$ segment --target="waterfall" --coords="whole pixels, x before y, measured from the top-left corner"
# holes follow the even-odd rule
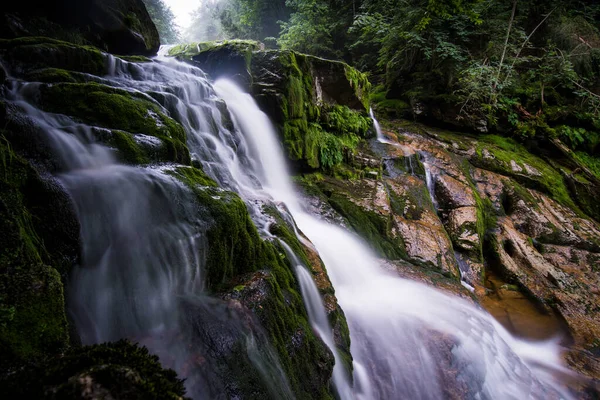
[[[282,242],[288,256],[294,262],[296,270],[296,274],[306,306],[309,317],[312,325],[326,345],[334,354],[335,362],[333,374],[333,378],[336,389],[340,398],[345,399],[352,398],[352,389],[347,377],[339,353],[336,348],[335,342],[333,336],[333,331],[329,323],[323,301],[316,285],[310,273],[293,252],[290,247]]]
[[[232,110],[243,134],[256,145],[253,149],[261,169],[256,173],[273,198],[286,204],[299,228],[315,246],[324,262],[335,289],[338,300],[348,319],[352,342],[351,349],[354,359],[354,397],[362,399],[412,398],[437,399],[450,396],[445,391],[451,382],[462,390],[459,396],[470,398],[528,398],[568,397],[554,381],[553,373],[564,373],[567,369],[561,366],[560,348],[556,341],[533,343],[514,338],[488,314],[469,301],[449,295],[425,285],[400,278],[383,269],[368,247],[359,239],[344,229],[334,226],[303,210],[297,199],[274,128],[249,95],[244,93],[231,82],[220,81],[215,84],[218,94],[229,104],[239,101],[243,106],[233,106]],[[449,354],[452,358],[443,364]]]
[[[37,128],[54,153],[58,167],[57,176],[73,200],[81,228],[81,262],[71,273],[67,296],[69,312],[83,344],[94,344],[126,338],[144,345],[159,356],[162,364],[177,371],[184,378],[189,395],[194,398],[219,399],[231,395],[231,384],[222,373],[222,361],[218,353],[237,340],[245,342],[245,355],[272,398],[294,398],[287,379],[268,337],[256,323],[250,324],[251,317],[221,300],[206,295],[203,274],[207,247],[206,232],[213,222],[199,214],[197,201],[191,190],[172,175],[178,164],[162,164],[143,167],[118,164],[112,149],[96,141],[96,137],[110,135],[109,130],[80,123],[66,116],[43,111],[35,106],[41,84],[12,81],[8,98]],[[106,55],[108,75],[90,79],[144,96],[182,124],[186,130],[193,159],[207,160],[203,165],[205,171],[224,186],[243,195],[246,202],[262,201],[259,180],[250,173],[258,168],[251,165],[245,138],[239,135],[234,136],[224,125],[223,103],[215,94],[204,74],[199,69],[171,60],[136,64]],[[134,132],[135,138],[153,146],[158,139]],[[214,337],[214,332],[220,332],[224,337]]]
[[[374,114],[374,110],[370,107],[369,114],[373,122],[373,125],[376,132],[376,138],[378,142],[385,144],[395,145],[397,144],[393,142],[386,138],[382,131],[381,127],[379,123]]]
[[[163,57],[148,63],[130,63],[107,55],[108,75],[93,80],[145,96],[184,126],[193,160],[202,164],[204,171],[224,188],[237,192],[245,201],[255,223],[265,231],[268,221],[261,206],[274,201],[286,206],[301,232],[309,238],[323,259],[350,328],[354,372],[352,388],[339,364],[334,370],[334,379],[340,398],[373,399],[407,398],[436,399],[450,396],[448,387],[461,391],[453,394],[467,398],[557,398],[553,373],[566,371],[561,365],[560,348],[554,341],[531,343],[514,338],[489,315],[468,301],[399,277],[381,267],[380,262],[360,238],[305,211],[294,189],[276,131],[251,96],[226,79],[211,85],[200,69]],[[205,233],[212,222],[199,219],[192,192],[169,173],[176,165],[133,167],[117,163],[111,150],[95,141],[93,132],[98,129],[59,115],[43,112],[32,105],[40,85],[13,82],[10,100],[44,131],[61,164],[59,178],[73,198],[81,225],[82,261],[72,274],[68,296],[73,320],[84,344],[104,342],[126,337],[139,341],[160,357],[162,363],[184,375],[188,392],[195,398],[225,398],[226,383],[209,355],[202,369],[190,375],[185,373],[197,354],[189,354],[190,345],[209,347],[210,343],[192,342],[202,323],[224,325],[233,336],[246,338],[246,353],[273,398],[293,398],[287,379],[265,334],[246,325],[240,311],[228,309],[223,302],[204,293],[203,269],[207,244]],[[296,271],[313,326],[336,355],[331,332],[319,294],[306,270],[297,262]],[[234,129],[226,128],[224,105],[232,113]],[[374,119],[379,140],[386,140]],[[202,320],[192,320],[190,309]],[[204,331],[206,340],[217,340]]]

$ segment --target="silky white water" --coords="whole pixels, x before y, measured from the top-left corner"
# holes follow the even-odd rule
[[[514,338],[488,314],[467,301],[441,292],[425,285],[400,278],[380,267],[379,262],[361,240],[340,227],[334,226],[303,210],[292,187],[285,161],[272,125],[248,95],[228,81],[220,81],[215,84],[217,92],[228,104],[243,103],[243,107],[232,106],[232,110],[244,135],[254,144],[255,157],[260,161],[261,170],[257,174],[273,198],[286,204],[299,228],[314,244],[326,266],[340,304],[348,320],[352,342],[352,354],[355,360],[353,397],[364,399],[382,399],[401,398],[436,399],[447,397],[448,386],[460,387],[461,397],[488,399],[557,398],[568,396],[555,391],[558,387],[549,371],[567,371],[561,365],[560,348],[555,341],[532,343]]]
[[[291,182],[281,145],[270,122],[251,97],[227,80],[210,84],[200,69],[163,57],[156,62],[135,64],[107,56],[108,76],[89,79],[144,95],[185,127],[192,158],[223,187],[236,191],[246,202],[255,222],[264,230],[268,221],[260,208],[273,200],[289,210],[300,230],[310,239],[323,259],[350,327],[354,360],[353,383],[348,381],[338,362],[333,378],[341,398],[380,399],[403,398],[428,399],[448,397],[447,390],[458,390],[465,398],[555,398],[552,370],[562,370],[558,346],[555,342],[529,343],[513,338],[492,318],[471,303],[417,283],[402,279],[380,267],[379,261],[359,238],[343,229],[325,222],[303,209]],[[186,377],[188,392],[195,398],[225,398],[227,384],[210,355],[194,374],[185,374],[195,355],[188,351],[193,344],[205,355],[229,340],[245,337],[246,354],[262,378],[272,398],[293,398],[288,382],[265,335],[242,324],[242,316],[228,309],[224,301],[204,295],[202,270],[206,245],[204,233],[212,221],[199,220],[191,191],[168,173],[175,165],[134,167],[117,164],[111,149],[95,141],[99,128],[79,123],[63,116],[40,111],[34,106],[39,84],[13,83],[12,100],[39,128],[56,154],[57,175],[73,199],[82,226],[82,262],[73,274],[68,295],[72,316],[83,343],[97,343],[127,337],[140,341],[161,357],[161,362]],[[335,348],[319,295],[304,269],[296,270],[313,326],[335,354]],[[224,325],[231,338],[213,338],[202,326]],[[154,140],[138,132],[134,138],[152,145]],[[228,127],[226,108],[233,114],[233,127]]]
[[[393,142],[386,138],[382,131],[381,127],[379,123],[374,114],[374,112],[372,108],[369,110],[369,114],[373,122],[373,126],[376,134],[376,138],[378,142],[386,144],[395,145],[397,144]]]
[[[56,176],[72,198],[81,228],[81,262],[71,273],[67,296],[69,311],[82,344],[102,343],[127,338],[147,346],[152,353],[159,355],[162,364],[175,370],[184,378],[189,397],[200,399],[223,399],[238,396],[238,389],[232,385],[222,364],[236,342],[245,344],[242,355],[261,381],[264,390],[273,398],[294,398],[286,376],[266,334],[252,317],[205,293],[203,271],[207,246],[206,231],[214,222],[200,213],[194,194],[170,173],[179,165],[162,163],[145,167],[120,165],[114,156],[114,150],[96,139],[111,136],[110,130],[77,122],[66,116],[42,111],[37,104],[41,84],[12,80],[8,100],[20,111],[24,123],[31,127],[36,139],[51,150],[50,158]],[[175,61],[129,63],[107,55],[107,76],[89,76],[90,80],[116,87],[144,96],[181,123],[188,134],[188,144],[194,158],[206,160],[203,169],[226,187],[244,194],[249,203],[267,195],[259,191],[260,183],[252,174],[251,159],[245,156],[247,146],[242,135],[235,136],[223,125],[225,105],[215,94],[201,70]],[[161,140],[133,131],[133,140],[152,148],[161,146]]]

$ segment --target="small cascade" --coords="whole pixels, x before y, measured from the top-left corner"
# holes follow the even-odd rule
[[[372,108],[370,108],[369,113],[370,116],[373,122],[373,125],[376,132],[376,138],[378,142],[391,145],[397,145],[397,143],[395,143],[386,138],[382,131],[381,127],[378,121],[375,117],[374,112]]]
[[[431,166],[427,161],[423,161],[422,163],[424,167],[425,171],[426,183],[427,189],[431,199],[434,209],[437,213],[439,209],[439,205],[435,196],[435,183],[431,171]]]
[[[568,397],[553,380],[553,373],[567,371],[561,364],[560,349],[555,342],[530,343],[516,339],[489,315],[465,300],[445,294],[428,286],[400,278],[383,269],[365,244],[346,230],[328,223],[306,212],[298,201],[290,180],[282,152],[273,150],[279,148],[276,132],[252,99],[233,84],[220,81],[216,84],[219,94],[227,101],[244,98],[247,106],[234,112],[236,119],[246,118],[254,123],[239,124],[241,131],[252,142],[262,144],[253,148],[261,169],[254,174],[263,178],[262,184],[275,200],[285,203],[300,230],[314,245],[324,262],[336,292],[336,296],[347,318],[351,336],[351,350],[354,360],[354,385],[353,396],[359,399],[377,399],[400,398],[438,399],[444,397],[444,390],[450,387],[460,388],[462,398],[531,398],[538,399]],[[433,187],[431,173],[426,171],[429,189]]]
[[[281,242],[285,249],[288,256],[295,264],[296,274],[312,327],[330,350],[334,353],[335,363],[333,373],[333,380],[340,399],[353,399],[352,388],[350,384],[340,356],[337,350],[333,336],[333,331],[329,323],[323,301],[316,285],[310,273],[293,252],[287,244]]]
[[[436,213],[439,213],[439,204],[436,198],[435,193],[435,186],[434,177],[432,176],[431,167],[430,163],[427,161],[428,155],[422,154],[423,159],[424,157],[423,165],[425,170],[426,184],[430,197]],[[473,286],[467,282],[465,278],[468,273],[470,268],[467,263],[462,256],[458,251],[454,251],[454,257],[458,267],[461,278],[461,285],[467,289],[472,292],[475,290]]]

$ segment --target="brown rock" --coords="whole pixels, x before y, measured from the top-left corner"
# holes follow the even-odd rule
[[[480,239],[477,230],[477,207],[461,207],[450,211],[447,216],[448,221],[445,225],[452,240],[453,244],[466,251],[478,251],[480,244]]]
[[[461,207],[473,207],[477,205],[471,189],[466,183],[461,182],[454,178],[448,175],[439,175],[435,181],[435,194],[441,209],[453,209]]]

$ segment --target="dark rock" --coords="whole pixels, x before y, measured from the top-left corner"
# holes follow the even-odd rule
[[[0,65],[0,85],[4,84],[7,78],[7,73],[1,63]]]
[[[26,36],[46,36],[80,44],[91,44],[111,53],[127,55],[135,54],[144,55],[154,55],[158,50],[160,43],[158,32],[141,0],[26,0],[18,2],[4,2],[0,8],[4,20],[0,24],[0,37],[11,38]]]
[[[229,44],[215,47],[202,52],[197,55],[192,57],[193,62],[201,68],[215,80],[224,77],[231,79],[243,87],[249,89],[252,83],[252,77],[250,71],[250,65],[252,46],[242,47]]]
[[[68,71],[81,72],[101,76],[107,73],[106,56],[100,51],[92,47],[73,44],[68,42],[44,37],[22,37],[17,39],[7,40],[0,40],[0,56],[12,75],[19,77],[25,76],[29,80],[64,82],[75,81]],[[54,74],[48,74],[48,69],[52,70]],[[43,76],[54,75],[51,79]]]
[[[147,349],[124,341],[75,348],[60,356],[42,360],[0,380],[4,395],[8,398],[85,399],[99,398],[110,399],[158,399],[184,399],[185,390],[183,381],[178,379],[174,371],[162,368],[157,357],[150,354]]]
[[[435,195],[440,203],[440,208],[445,209],[453,209],[463,207],[471,207],[476,206],[476,202],[472,192],[468,185],[457,180],[448,175],[439,175],[435,182]]]

